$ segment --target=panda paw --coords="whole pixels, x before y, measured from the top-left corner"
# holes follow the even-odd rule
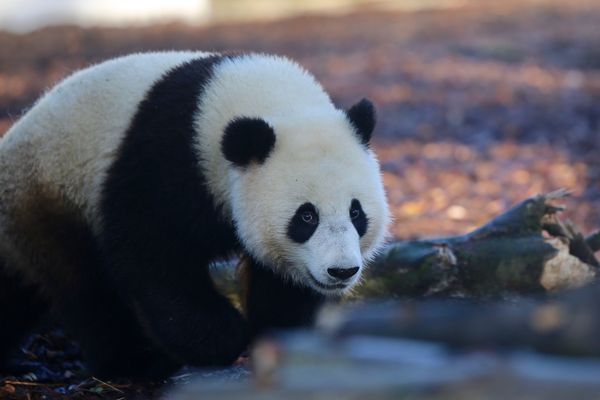
[[[236,308],[231,307],[231,309],[226,311],[221,312],[216,321],[212,324],[214,331],[212,340],[207,341],[206,351],[208,365],[232,365],[246,349],[249,343],[249,331],[247,322]]]

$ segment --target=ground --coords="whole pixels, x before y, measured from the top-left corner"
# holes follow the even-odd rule
[[[407,13],[371,10],[343,15],[297,17],[283,21],[222,25],[198,28],[174,24],[144,28],[103,29],[51,28],[20,36],[0,32],[0,133],[5,132],[44,90],[76,69],[107,58],[136,51],[174,49],[231,50],[254,50],[291,56],[315,74],[339,105],[348,106],[366,95],[378,105],[379,122],[375,134],[375,149],[381,160],[387,190],[395,219],[393,235],[402,238],[462,234],[530,195],[563,187],[573,190],[575,195],[568,203],[568,216],[587,233],[600,225],[600,141],[600,3],[580,1],[566,2],[547,0],[526,3],[513,0],[504,2],[465,1],[463,7]],[[120,386],[77,377],[79,357],[69,341],[54,337],[52,332],[32,338],[24,357],[31,357],[38,376],[45,367],[58,369],[47,377],[54,385],[23,384],[25,377],[0,384],[0,395],[40,397],[42,392],[51,397],[94,395],[99,398],[146,397],[155,387],[125,384]],[[57,365],[35,362],[40,350],[45,360],[52,354],[61,360]]]

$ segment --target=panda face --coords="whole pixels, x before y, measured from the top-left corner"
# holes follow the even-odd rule
[[[341,207],[339,215],[327,215],[326,210],[321,213],[315,205],[309,202],[302,204],[298,208],[288,224],[287,231],[288,238],[299,245],[297,249],[298,259],[309,260],[321,259],[321,262],[315,262],[307,263],[305,273],[307,281],[314,285],[317,290],[326,292],[343,290],[349,288],[359,279],[362,268],[362,259],[360,247],[360,237],[364,237],[368,227],[368,219],[358,199],[353,199],[348,204],[346,216],[343,215],[343,207]]]
[[[382,245],[388,221],[388,210],[377,161],[374,154],[355,131],[344,112],[320,114],[316,112],[292,118],[270,118],[261,124],[254,122],[258,134],[252,135],[264,143],[260,146],[254,141],[242,145],[233,141],[232,128],[249,123],[234,122],[224,139],[222,149],[228,160],[234,161],[229,176],[231,210],[238,235],[248,253],[283,277],[327,295],[335,296],[347,291],[359,281],[365,264]],[[232,149],[250,149],[258,146],[252,151],[260,155],[253,161],[245,162],[249,156],[233,154]],[[248,136],[239,135],[247,140]]]

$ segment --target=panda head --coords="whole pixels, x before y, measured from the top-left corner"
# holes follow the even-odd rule
[[[348,110],[306,110],[294,116],[274,117],[239,116],[231,120],[225,128],[221,144],[222,153],[229,162],[230,197],[233,220],[239,237],[246,250],[261,263],[274,269],[277,274],[327,295],[336,296],[349,289],[359,281],[366,262],[373,257],[382,244],[386,231],[389,215],[377,159],[369,147],[369,142],[375,123],[375,110],[370,102],[364,99]]]

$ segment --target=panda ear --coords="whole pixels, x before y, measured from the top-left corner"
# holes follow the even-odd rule
[[[362,143],[368,145],[374,129],[376,121],[376,113],[374,105],[370,100],[364,98],[346,111],[347,117],[356,130]]]
[[[231,121],[224,130],[224,134],[221,141],[221,151],[226,159],[238,166],[244,167],[253,161],[260,163],[264,162],[271,152],[275,143],[275,134],[273,129],[265,120],[258,118],[240,117]]]

